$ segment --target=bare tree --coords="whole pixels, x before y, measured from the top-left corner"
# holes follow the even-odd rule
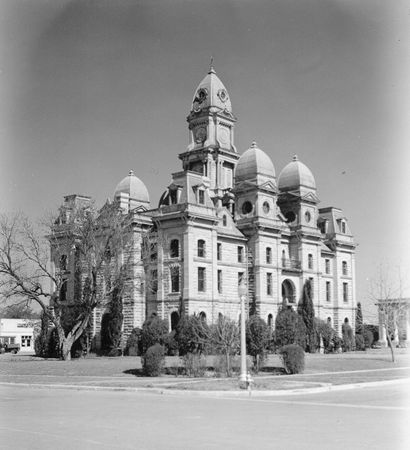
[[[61,357],[65,360],[70,359],[71,346],[82,334],[91,320],[93,312],[97,306],[102,306],[111,295],[102,285],[106,277],[125,280],[124,259],[129,253],[127,246],[127,227],[123,217],[115,206],[107,205],[100,211],[96,211],[90,205],[73,210],[68,221],[54,221],[46,226],[45,233],[37,232],[29,220],[20,214],[11,217],[0,216],[0,291],[5,298],[11,299],[16,296],[28,302],[37,302],[57,331]],[[69,296],[67,292],[68,281],[75,287]],[[64,320],[68,314],[71,318],[69,327]],[[73,271],[68,270],[68,260]]]
[[[391,271],[387,268],[381,266],[378,271],[377,278],[372,281],[370,294],[371,298],[378,307],[378,315],[379,323],[384,329],[388,346],[390,347],[392,362],[395,362],[395,357],[394,346],[398,344],[399,336],[399,327],[408,320],[408,312],[410,305],[403,297],[402,292],[403,292],[402,279],[400,268],[398,269],[396,275],[392,276]]]

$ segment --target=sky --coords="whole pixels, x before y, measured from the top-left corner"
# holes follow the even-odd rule
[[[0,212],[24,211],[33,221],[58,208],[64,195],[75,193],[93,196],[98,206],[112,196],[118,182],[132,169],[149,189],[152,207],[156,207],[161,194],[171,182],[171,173],[182,169],[177,155],[186,150],[188,143],[187,117],[195,89],[207,72],[211,55],[217,73],[227,88],[237,119],[235,142],[240,154],[254,141],[271,157],[278,174],[296,153],[315,175],[321,207],[334,206],[343,209],[358,245],[356,261],[357,300],[370,309],[369,289],[381,266],[402,274],[405,295],[410,295],[410,207],[410,156],[410,2],[398,0],[201,0],[1,0],[0,7]]]

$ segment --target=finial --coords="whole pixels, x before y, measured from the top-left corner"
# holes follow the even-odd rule
[[[129,176],[134,176],[134,174],[133,170],[130,170],[129,172]]]
[[[293,161],[298,161],[298,156],[296,155],[293,156]]]
[[[251,145],[251,148],[257,148],[258,146],[256,142],[257,141],[253,141]]]
[[[214,59],[212,55],[210,59],[210,65],[208,74],[209,73],[215,73],[214,66],[213,68],[213,63]]]

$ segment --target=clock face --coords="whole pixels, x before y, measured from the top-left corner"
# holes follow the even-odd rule
[[[196,143],[200,143],[205,141],[207,134],[207,132],[205,128],[203,127],[199,127],[195,132],[195,139]]]
[[[222,142],[220,143],[227,144],[229,141],[229,134],[227,130],[225,129],[221,129],[218,134],[219,140]]]

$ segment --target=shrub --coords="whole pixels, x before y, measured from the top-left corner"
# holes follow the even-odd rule
[[[315,322],[314,309],[312,299],[312,288],[310,280],[306,280],[305,284],[304,284],[302,297],[299,303],[297,312],[302,319],[304,323],[305,327],[305,333],[304,333],[306,341],[305,350],[311,353],[316,352],[316,337]]]
[[[261,361],[269,343],[270,334],[270,330],[268,326],[264,320],[257,316],[251,316],[246,323],[246,343],[247,353],[254,358],[254,364],[255,372],[257,373],[260,367]]]
[[[156,316],[152,316],[152,317],[146,320],[143,325],[141,335],[141,348],[143,355],[147,350],[148,348],[157,344],[164,345],[168,334],[168,322],[165,320],[163,320]]]
[[[125,350],[125,354],[131,356],[137,356],[141,354],[140,347],[140,341],[142,330],[139,328],[134,328],[129,336],[127,341]]]
[[[187,316],[183,315],[177,325],[175,337],[178,347],[179,354],[184,355],[188,353],[200,353],[204,351],[204,344],[206,341],[206,333],[208,332],[208,328],[206,324],[199,316],[195,315]]]
[[[152,377],[160,375],[164,366],[165,360],[165,350],[163,346],[158,343],[148,348],[143,358],[142,357],[144,375]]]
[[[348,322],[344,322],[342,326],[343,347],[344,352],[350,351],[353,349],[354,345],[353,331]]]
[[[374,341],[374,337],[372,332],[370,329],[366,329],[365,328],[363,337],[364,335],[365,348],[371,348],[372,345]]]
[[[164,340],[164,344],[166,348],[167,354],[167,355],[171,356],[178,355],[178,344],[175,338],[176,332],[177,331],[173,330],[165,336]]]
[[[280,352],[284,367],[287,373],[292,374],[302,373],[304,369],[305,365],[305,354],[303,348],[295,344],[285,345],[285,346],[281,348]]]
[[[192,377],[202,377],[205,375],[207,366],[206,361],[206,356],[196,353],[187,353],[183,358],[183,362],[185,370],[187,376]]]
[[[356,351],[364,351],[365,349],[365,343],[363,335],[359,334],[356,334],[355,337],[355,347]]]
[[[306,327],[301,317],[290,307],[286,307],[281,309],[278,313],[275,322],[275,343],[278,348],[289,344],[297,344],[304,348],[306,344]]]
[[[47,338],[47,352],[46,357],[51,358],[59,358],[60,356],[60,350],[58,333],[56,328],[52,328],[52,329],[48,331]]]

